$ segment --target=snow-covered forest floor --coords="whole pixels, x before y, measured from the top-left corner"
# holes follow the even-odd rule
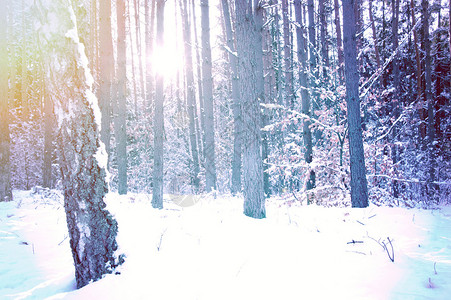
[[[185,208],[175,205],[168,196],[163,210],[152,209],[149,195],[133,194],[122,196],[110,193],[107,197],[108,208],[115,216],[119,224],[118,253],[126,254],[126,261],[116,272],[79,290],[75,290],[74,268],[69,245],[62,198],[58,192],[36,193],[29,191],[15,191],[14,202],[0,204],[0,299],[288,299],[451,299],[451,206],[435,210],[406,209],[371,206],[365,209],[327,208],[312,205],[308,207],[271,198],[267,203],[267,218],[262,220],[251,219],[242,215],[242,199],[235,197],[205,197],[194,206]],[[390,260],[393,245],[394,263]]]

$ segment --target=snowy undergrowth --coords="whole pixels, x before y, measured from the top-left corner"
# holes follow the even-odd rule
[[[73,266],[67,235],[64,212],[61,201],[56,197],[46,198],[30,192],[15,192],[15,203],[0,203],[0,298],[13,299],[185,299],[437,299],[449,299],[451,292],[451,207],[427,211],[423,210],[372,206],[367,209],[308,207],[273,199],[267,202],[267,219],[255,220],[242,215],[242,199],[228,196],[206,197],[192,207],[182,208],[172,203],[170,197],[165,197],[165,208],[160,210],[151,209],[151,195],[131,194],[127,196],[107,195],[108,208],[115,216],[119,224],[118,251],[126,255],[126,262],[117,270],[120,274],[112,274],[79,290],[74,290],[75,284]],[[390,260],[393,245],[394,263]]]

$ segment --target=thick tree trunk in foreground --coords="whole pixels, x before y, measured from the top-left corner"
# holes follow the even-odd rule
[[[7,29],[7,0],[1,0],[0,3],[2,8],[0,14],[0,91],[0,202],[5,201],[10,201],[13,199],[11,186],[10,163],[10,136],[9,127],[8,104],[8,54],[7,49],[8,45],[6,28]]]
[[[216,189],[216,177],[215,154],[214,117],[213,96],[213,87],[212,64],[210,38],[209,4],[209,0],[201,0],[201,12],[202,44],[202,64],[203,92],[205,112],[205,147],[204,151],[205,161],[206,185],[206,191],[209,192],[213,189]]]
[[[96,98],[92,92],[93,79],[89,70],[83,44],[79,41],[77,25],[66,20],[77,20],[69,1],[63,1],[63,6],[55,6],[56,14],[61,16],[60,23],[68,25],[59,27],[58,31],[64,44],[55,51],[62,49],[67,57],[67,63],[61,75],[65,80],[65,85],[57,85],[60,90],[56,93],[61,96],[56,107],[62,112],[59,116],[59,155],[64,195],[64,202],[71,247],[75,268],[75,275],[78,289],[92,281],[96,281],[107,273],[111,273],[113,269],[118,263],[114,253],[117,248],[116,238],[118,226],[116,221],[105,208],[104,197],[108,190],[106,181],[107,155],[103,144],[100,139],[100,110]]]
[[[126,43],[125,0],[117,0],[117,24],[118,28],[117,39],[117,111],[115,111],[115,123],[117,155],[118,171],[118,194],[126,194],[128,189],[127,184],[127,157],[126,146],[127,142],[126,129],[126,118],[127,114],[126,103],[126,86],[127,82],[126,69]]]
[[[236,21],[237,27],[237,46],[239,61],[239,65],[238,69],[240,81],[240,89],[242,100],[243,132],[243,177],[244,199],[244,214],[254,218],[263,218],[266,216],[263,180],[263,169],[261,155],[261,118],[259,98],[257,92],[257,76],[255,40],[257,34],[261,34],[256,31],[255,17],[252,2],[244,0],[235,0]]]
[[[164,143],[164,107],[163,109],[164,101],[164,78],[163,73],[157,71],[156,76],[155,110],[154,127],[154,158],[153,181],[153,190],[152,207],[162,209],[163,207],[163,178],[164,172],[163,165]],[[164,16],[165,0],[157,0],[157,47],[161,47],[163,44],[164,30]]]
[[[229,52],[228,54],[230,67],[231,71],[232,81],[233,117],[234,125],[232,167],[231,190],[233,195],[241,190],[241,155],[242,151],[241,146],[242,120],[241,115],[241,101],[239,89],[238,64],[237,62],[238,58],[234,54]],[[222,5],[224,20],[226,35],[227,45],[230,51],[235,52],[234,38],[232,29],[229,5],[227,0],[222,0]]]
[[[354,9],[354,0],[343,0],[343,20],[344,18],[343,31],[345,66],[346,90],[347,110],[349,129],[349,139],[351,174],[351,195],[352,207],[368,207],[368,195],[364,156],[360,111],[359,86],[359,78],[357,58],[356,29],[356,21]]]

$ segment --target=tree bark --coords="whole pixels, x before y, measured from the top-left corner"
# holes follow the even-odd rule
[[[230,68],[231,72],[232,82],[233,117],[234,123],[233,146],[232,167],[231,190],[232,194],[235,194],[241,190],[241,137],[242,129],[241,106],[241,102],[239,88],[238,66],[237,62],[238,58],[235,54],[230,52],[236,52],[234,41],[235,39],[233,33],[229,5],[227,0],[222,0],[222,5],[224,20],[226,35],[227,46],[229,51],[228,54]]]
[[[356,23],[354,7],[354,0],[343,0],[343,30],[345,65],[346,90],[347,110],[349,129],[349,137],[351,180],[351,197],[352,207],[368,207],[368,195],[364,156],[360,111],[359,86],[359,78],[357,58],[356,27]]]
[[[213,87],[212,64],[210,38],[209,4],[209,0],[201,0],[201,12],[202,44],[202,64],[203,92],[205,112],[205,147],[204,151],[205,159],[206,187],[206,191],[209,192],[214,189],[216,189],[216,177],[215,154],[215,137],[214,135],[215,131],[214,124]]]
[[[127,157],[126,146],[127,142],[126,129],[126,120],[127,112],[126,101],[127,103],[126,94],[126,86],[127,82],[126,69],[126,27],[125,0],[117,0],[117,24],[118,28],[117,45],[117,110],[115,113],[116,117],[115,121],[117,154],[118,170],[118,194],[127,194]]]
[[[7,30],[8,26],[7,15],[7,0],[1,0],[0,3],[2,8],[0,14],[0,69],[2,70],[0,73],[0,202],[13,200],[11,184],[10,153],[10,141],[9,120],[8,97],[8,73],[9,69],[8,56],[8,49]]]
[[[199,174],[200,170],[199,165],[199,157],[195,125],[195,86],[193,69],[191,33],[191,27],[188,18],[188,12],[189,8],[187,0],[183,0],[183,4],[180,2],[183,26],[183,33],[185,56],[185,69],[187,89],[187,104],[189,128],[189,137],[191,149],[191,153],[193,162],[192,179],[192,183],[196,192],[199,190]]]
[[[294,104],[293,81],[293,74],[292,61],[291,46],[292,44],[290,40],[290,26],[288,4],[288,0],[282,0],[282,6],[283,28],[284,54],[285,80],[285,99],[286,99],[285,103],[287,108],[294,109]]]
[[[111,1],[100,1],[99,5],[100,17],[100,38],[99,42],[100,58],[100,85],[98,91],[98,95],[99,103],[102,115],[101,138],[104,145],[109,156],[111,152],[110,147],[111,133],[110,129],[111,121],[111,110],[112,88],[112,84],[114,76],[114,67],[113,44],[112,37],[111,14]]]
[[[104,274],[109,273],[121,262],[114,253],[117,249],[116,237],[118,226],[117,222],[105,208],[104,196],[109,191],[106,181],[107,155],[100,139],[100,111],[97,100],[92,91],[93,80],[87,64],[87,58],[79,39],[77,25],[66,20],[77,20],[69,1],[59,2],[64,5],[54,8],[60,16],[60,24],[67,24],[58,28],[64,48],[56,47],[55,52],[65,48],[64,54],[68,56],[61,75],[65,80],[66,84],[58,85],[60,98],[57,108],[62,112],[59,116],[59,155],[64,195],[64,203],[72,253],[74,261],[77,288],[81,288],[90,282],[100,279]]]
[[[338,72],[340,80],[340,84],[344,82],[344,56],[343,52],[342,35],[341,29],[340,14],[340,8],[338,0],[334,0],[335,24],[337,41],[338,55]]]
[[[299,75],[302,101],[302,113],[307,116],[311,116],[310,107],[310,97],[308,89],[308,70],[306,38],[303,33],[302,27],[304,26],[304,22],[302,16],[301,0],[295,0],[294,2],[296,19],[297,25],[296,30],[298,50],[298,59],[301,64],[300,68],[301,68]],[[309,119],[303,119],[303,138],[305,150],[304,157],[305,162],[309,165],[312,161],[312,134],[310,128],[311,123]],[[307,190],[313,189],[315,186],[316,177],[314,171],[309,168],[308,173],[308,178],[306,186]]]
[[[375,23],[372,10],[372,4],[373,0],[369,0],[369,10],[368,10],[370,22],[371,22],[372,34],[374,45],[375,54],[376,60],[377,70],[378,72],[382,72],[381,67],[381,62],[379,50],[377,40],[377,34],[376,30]],[[380,81],[381,87],[383,87],[383,83],[382,76],[380,76]]]
[[[52,156],[54,148],[53,144],[54,138],[53,130],[54,124],[53,102],[50,96],[47,91],[47,86],[46,81],[45,70],[43,66],[41,69],[42,91],[42,95],[44,99],[44,153],[43,164],[42,183],[43,187],[49,188],[53,188],[52,160]]]
[[[263,218],[266,216],[263,180],[263,171],[261,153],[261,119],[259,98],[257,92],[257,85],[258,77],[256,65],[257,64],[255,44],[256,35],[261,33],[256,31],[254,8],[251,1],[243,0],[235,0],[237,43],[239,62],[240,93],[242,98],[243,134],[243,176],[244,198],[244,214],[250,217],[257,218]]]
[[[325,7],[327,0],[320,0],[319,2],[319,6],[320,28],[321,50],[321,51],[323,71],[323,77],[326,81],[329,77],[328,71],[329,65],[329,55],[327,35],[327,23],[326,23],[328,12],[326,11],[326,7]]]
[[[393,48],[393,53],[396,53],[392,61],[393,65],[393,77],[394,81],[393,83],[395,90],[393,104],[394,119],[397,120],[399,116],[400,94],[400,75],[398,57],[398,31],[399,9],[399,0],[393,0],[392,5],[392,10],[393,14],[392,18]],[[396,143],[396,139],[398,134],[398,129],[396,123],[393,127],[392,136],[392,159],[395,172],[395,176],[397,173],[398,151]],[[399,198],[399,185],[397,180],[393,180],[393,194],[394,198]]]
[[[145,9],[145,14],[146,24],[145,28],[146,58],[146,104],[146,110],[149,114],[152,110],[152,101],[154,90],[154,79],[152,67],[153,44],[154,42],[153,34],[154,30],[155,6],[155,0],[146,0]]]
[[[162,72],[156,72],[155,112],[154,125],[154,159],[153,182],[153,190],[152,207],[162,209],[163,207],[163,190],[164,186],[163,184],[164,170],[163,166],[164,144],[164,77]],[[164,18],[165,0],[157,0],[157,35],[156,37],[157,47],[163,47],[164,31]]]

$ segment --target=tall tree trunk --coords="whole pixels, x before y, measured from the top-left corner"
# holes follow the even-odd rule
[[[415,30],[414,28],[413,32],[415,48],[415,53],[417,68],[416,72],[417,86],[417,97],[422,97],[422,89],[423,91],[422,84],[422,71],[421,56],[420,51],[418,45],[418,36],[416,28]],[[415,11],[415,4],[414,0],[411,0],[410,4],[410,8],[413,26],[415,26],[416,22]],[[421,118],[421,114],[420,112],[420,116]]]
[[[53,118],[54,117],[53,110],[53,103],[51,98],[47,91],[45,71],[44,67],[41,68],[42,91],[42,95],[44,99],[44,153],[43,164],[42,183],[43,187],[49,188],[53,187],[52,169],[52,165],[53,143],[54,138],[53,129],[54,125]]]
[[[369,0],[369,8],[368,10],[370,22],[371,22],[372,34],[374,44],[374,48],[376,60],[376,63],[378,72],[382,72],[381,67],[381,62],[379,50],[377,40],[377,33],[375,25],[374,16],[373,18],[372,4],[373,0]],[[380,82],[382,89],[383,87],[383,83],[382,76],[378,75],[380,76]]]
[[[435,192],[436,188],[434,183],[435,179],[435,171],[436,167],[434,139],[435,139],[434,120],[434,111],[432,95],[431,65],[431,45],[429,34],[429,21],[428,0],[422,0],[423,34],[423,40],[425,55],[424,59],[425,61],[425,88],[424,92],[425,96],[424,98],[427,104],[427,146],[428,156],[429,178],[427,179],[428,185],[428,196],[429,200],[436,200]]]
[[[236,52],[234,41],[235,40],[232,29],[229,5],[227,0],[222,0],[222,5],[224,20],[226,35],[227,46],[230,50],[228,54],[232,80],[232,89],[233,111],[234,128],[233,143],[232,169],[231,188],[232,195],[242,190],[241,189],[241,133],[242,129],[241,108],[241,100],[239,92],[239,84],[237,56],[230,52]]]
[[[127,82],[126,71],[126,27],[125,0],[117,0],[117,25],[118,29],[117,44],[117,111],[115,112],[116,118],[115,120],[117,156],[118,168],[118,194],[127,194],[127,160],[126,145],[127,141],[126,132],[126,118],[127,114],[126,101],[127,103],[126,94],[126,86]]]
[[[243,132],[243,170],[244,204],[244,214],[254,218],[263,218],[266,216],[263,180],[263,169],[261,155],[261,123],[260,106],[256,84],[258,80],[255,43],[256,35],[261,33],[256,30],[254,11],[252,1],[242,0],[235,0],[237,44],[237,49],[239,60],[239,65],[238,69],[240,81],[240,89],[242,100]]]
[[[163,166],[164,144],[164,77],[162,72],[156,72],[155,112],[154,123],[154,159],[153,182],[153,190],[152,207],[162,209],[163,207],[163,190],[164,186],[163,181],[164,170]],[[164,34],[164,18],[165,0],[157,0],[157,33],[156,40],[158,49],[163,46]]]
[[[154,90],[154,81],[152,61],[153,49],[154,38],[153,37],[154,28],[155,8],[155,0],[146,0],[145,9],[145,14],[146,24],[145,28],[146,58],[146,90],[146,111],[150,113],[151,111],[153,94]]]
[[[8,72],[9,68],[8,57],[8,40],[7,31],[8,25],[7,14],[8,10],[6,9],[8,4],[8,0],[1,0],[0,3],[2,8],[0,12],[0,69],[2,70],[0,73],[0,202],[5,201],[11,201],[13,198],[11,184],[10,152],[9,114],[8,103]]]
[[[198,143],[200,155],[205,162],[205,156],[204,149],[206,148],[205,139],[205,116],[204,99],[202,85],[202,78],[200,52],[200,48],[198,38],[197,29],[197,24],[196,11],[195,0],[191,0],[192,6],[192,19],[193,17],[192,23],[196,25],[196,26],[193,26],[194,32],[194,43],[196,56],[197,76],[198,95],[199,103],[200,123],[201,135],[199,136],[201,139],[201,143]]]
[[[393,53],[396,53],[392,61],[393,65],[393,76],[394,80],[393,84],[395,89],[393,104],[394,117],[396,121],[399,117],[400,103],[400,75],[398,57],[398,30],[399,8],[399,0],[393,0],[392,5],[392,11],[393,15],[392,17],[393,49]],[[395,171],[395,176],[397,173],[397,163],[399,159],[398,156],[398,148],[396,144],[396,140],[398,133],[398,128],[394,124],[392,134],[392,159]],[[399,185],[397,180],[393,180],[393,194],[394,198],[399,198]]]
[[[61,37],[62,47],[55,47],[55,51],[66,49],[64,53],[68,55],[68,62],[60,74],[67,84],[57,86],[60,88],[59,95],[68,95],[61,97],[58,105],[63,113],[59,115],[59,154],[63,188],[64,192],[64,203],[72,253],[74,261],[77,288],[81,288],[90,282],[98,280],[106,273],[111,273],[114,267],[119,263],[114,253],[117,249],[116,237],[118,228],[117,222],[105,208],[104,196],[108,191],[108,186],[106,182],[107,155],[100,139],[100,110],[95,97],[92,92],[92,85],[94,81],[88,68],[87,59],[83,46],[80,42],[76,23],[66,21],[77,19],[69,1],[60,2],[55,9],[60,16],[58,33]]]
[[[189,137],[191,149],[191,153],[193,162],[192,179],[192,183],[196,192],[199,190],[199,174],[200,170],[199,165],[199,158],[198,149],[195,126],[195,86],[193,70],[192,54],[191,27],[188,18],[188,14],[189,8],[187,0],[183,0],[183,4],[180,2],[183,26],[183,33],[185,56],[185,69],[187,89],[187,104],[189,128]]]
[[[126,12],[128,27],[128,34],[130,46],[131,66],[132,76],[131,83],[132,81],[133,90],[134,108],[135,114],[135,118],[138,119],[138,115],[139,111],[138,106],[138,97],[136,80],[135,67],[135,56],[132,29],[132,24],[130,14],[131,14],[130,3],[128,0],[127,5],[127,12]],[[138,59],[138,65],[139,63],[139,57]]]
[[[145,89],[144,78],[142,50],[142,45],[141,24],[141,23],[140,0],[134,0],[134,6],[135,22],[136,28],[135,32],[136,36],[137,52],[138,60],[138,64],[140,83],[141,94],[142,99],[145,99]]]
[[[302,16],[302,6],[301,0],[295,0],[294,5],[297,25],[296,29],[298,52],[298,59],[301,64],[301,68],[299,76],[302,101],[302,113],[307,116],[311,116],[310,109],[310,97],[308,89],[308,74],[307,49],[307,42],[302,30],[304,23]],[[310,165],[312,161],[312,134],[310,128],[311,121],[307,118],[303,120],[303,137],[305,150],[304,155],[305,162]],[[307,190],[313,189],[315,186],[315,172],[309,168],[308,180],[306,186]]]
[[[326,81],[329,77],[328,71],[329,65],[329,61],[327,33],[327,19],[328,13],[326,9],[326,5],[328,0],[320,0],[319,2],[319,6],[320,28],[321,50],[321,51],[323,71],[323,77]]]
[[[345,63],[346,92],[347,110],[349,129],[349,142],[351,173],[351,197],[352,207],[368,207],[368,195],[364,156],[360,111],[359,86],[359,77],[357,59],[356,29],[355,22],[354,0],[343,0],[343,32]]]
[[[263,43],[264,9],[260,0],[254,0],[254,9],[255,21],[256,35],[254,40],[254,44],[256,63],[256,84],[258,101],[261,103],[266,103],[265,97],[264,76],[264,72],[263,65],[264,67],[263,54]],[[261,134],[262,136],[262,150],[263,174],[263,187],[265,196],[269,196],[270,192],[268,173],[266,171],[268,168],[266,161],[269,155],[268,138],[267,132]],[[291,88],[291,92],[293,99],[292,74],[292,67],[290,67],[290,74],[291,78],[288,78]],[[261,113],[261,123],[260,127],[266,126],[266,116]],[[290,37],[290,33],[288,33],[288,37]],[[291,61],[291,55],[290,56],[290,63]],[[291,53],[291,47],[289,52]]]
[[[338,57],[338,72],[340,80],[340,84],[344,82],[344,56],[343,51],[342,34],[341,30],[340,13],[340,8],[338,0],[334,0],[335,24],[337,41]]]
[[[216,189],[216,171],[215,160],[214,111],[212,64],[210,38],[209,4],[209,0],[201,0],[201,17],[202,39],[202,70],[203,92],[205,112],[205,147],[204,151],[205,159],[206,187],[206,191],[209,192],[213,189]]]
[[[285,99],[286,99],[285,103],[287,108],[294,109],[294,104],[293,81],[293,74],[292,61],[291,46],[292,44],[290,40],[290,25],[288,4],[288,0],[282,0],[282,6],[283,28],[284,51],[285,83]]]
[[[98,91],[98,95],[99,103],[102,115],[101,134],[101,139],[105,146],[108,156],[111,153],[110,148],[111,133],[110,129],[111,121],[111,99],[113,98],[112,89],[112,84],[114,76],[114,67],[113,44],[112,37],[111,14],[111,1],[99,1],[100,21],[100,39],[99,43],[100,57],[100,85]]]

